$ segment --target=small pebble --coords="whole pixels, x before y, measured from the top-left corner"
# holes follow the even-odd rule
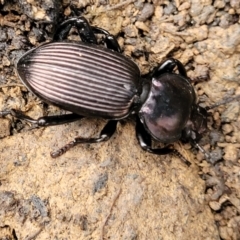
[[[224,149],[224,153],[225,153],[223,157],[225,161],[229,161],[236,162],[238,159],[238,153],[239,149],[235,146],[233,145],[235,144],[231,144],[227,145]]]
[[[154,12],[154,8],[152,4],[147,3],[145,4],[144,5],[144,6],[139,17],[138,16],[138,21],[143,22],[147,20],[148,18],[152,16]]]

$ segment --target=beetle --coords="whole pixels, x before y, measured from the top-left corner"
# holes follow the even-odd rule
[[[102,142],[107,140],[114,134],[118,121],[132,115],[136,116],[136,134],[139,144],[144,150],[154,154],[160,155],[173,153],[181,157],[179,153],[169,145],[159,148],[152,148],[152,139],[166,144],[170,144],[178,140],[184,140],[196,145],[203,133],[207,128],[207,110],[198,104],[195,91],[183,65],[180,61],[172,58],[166,60],[146,76],[141,76],[138,66],[129,58],[121,54],[120,46],[114,36],[104,29],[91,26],[83,16],[69,19],[60,24],[53,37],[53,41],[44,44],[25,53],[18,61],[16,66],[18,75],[25,86],[38,97],[46,102],[57,106],[73,113],[56,116],[45,116],[38,119],[33,119],[14,109],[0,112],[0,116],[11,115],[19,119],[41,126],[46,126],[62,124],[78,120],[84,117],[100,117],[109,120],[97,138],[84,138],[78,137],[58,150],[51,153],[52,158],[58,157],[77,144]],[[72,27],[76,28],[81,39],[81,42],[71,42],[66,39]],[[97,39],[96,34],[103,34],[105,46],[99,45]],[[189,161],[184,161],[189,165]]]

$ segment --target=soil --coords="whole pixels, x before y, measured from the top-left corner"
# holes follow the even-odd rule
[[[52,39],[53,33],[59,23],[66,19],[82,15],[94,26],[101,27],[116,36],[124,54],[137,63],[143,75],[149,73],[165,59],[172,57],[177,59],[183,63],[195,87],[200,105],[204,107],[212,106],[222,101],[226,102],[209,110],[208,129],[199,144],[212,156],[209,161],[204,154],[186,143],[176,142],[174,146],[192,165],[188,166],[177,157],[172,155],[159,156],[142,151],[135,136],[135,122],[133,118],[121,120],[118,125],[117,132],[109,141],[103,143],[78,145],[57,159],[51,158],[49,152],[58,149],[78,136],[86,137],[97,136],[107,121],[102,119],[86,119],[63,125],[39,128],[10,116],[0,117],[0,135],[1,139],[0,156],[0,239],[167,239],[213,239],[240,240],[240,109],[239,98],[226,103],[232,97],[240,95],[240,2],[235,0],[167,1],[160,0],[138,1],[101,0],[97,1],[57,0],[40,1],[14,0],[0,0],[0,110],[17,109],[35,119],[44,115],[54,115],[67,113],[61,109],[44,103],[25,88],[18,77],[14,66],[19,58],[28,50]],[[80,40],[74,28],[68,38],[72,40]]]

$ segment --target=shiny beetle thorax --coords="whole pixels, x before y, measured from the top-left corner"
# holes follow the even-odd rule
[[[139,113],[140,118],[142,122],[152,137],[161,142],[168,143],[173,142],[180,138],[183,130],[191,114],[192,106],[195,100],[195,93],[193,88],[186,78],[178,76],[180,75],[166,73],[157,78],[153,78],[150,90],[148,96]]]

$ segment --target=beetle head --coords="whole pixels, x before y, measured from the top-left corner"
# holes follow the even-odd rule
[[[204,108],[197,105],[194,105],[192,110],[190,118],[187,123],[185,127],[182,132],[182,135],[181,140],[186,141],[194,142],[198,142],[201,138],[203,133],[206,132],[207,128],[207,110]]]
[[[184,141],[189,141],[195,144],[194,145],[202,138],[202,134],[206,132],[207,130],[207,119],[208,111],[219,106],[224,105],[233,101],[239,101],[240,97],[240,95],[235,95],[237,96],[226,98],[212,105],[205,108],[201,107],[198,105],[194,105],[192,109],[191,116],[182,132],[182,135],[181,140]]]

